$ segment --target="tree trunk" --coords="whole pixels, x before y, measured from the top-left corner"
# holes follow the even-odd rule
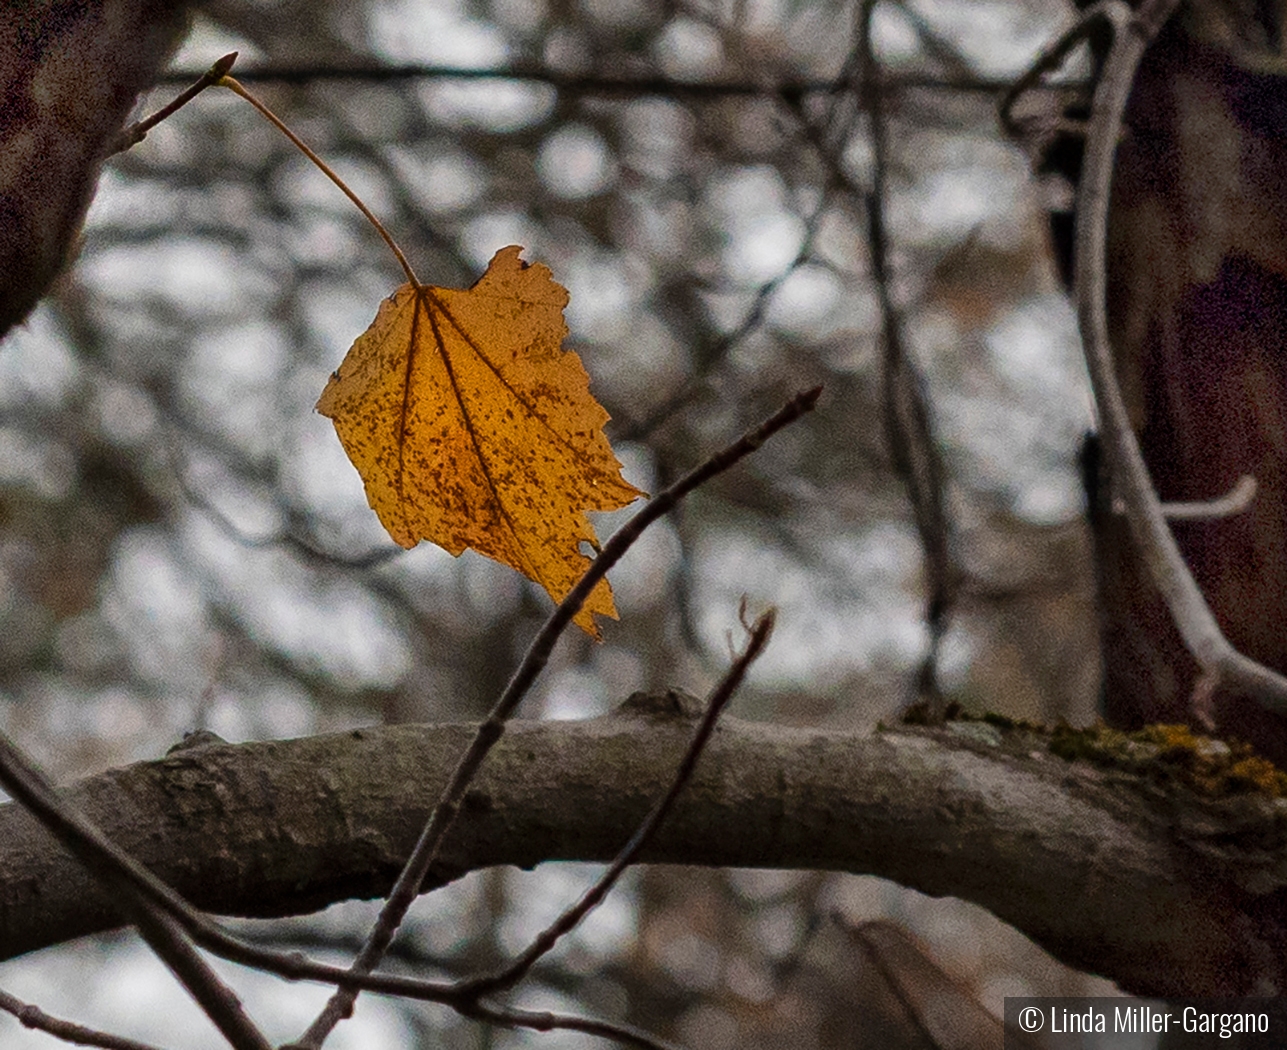
[[[1209,0],[1182,8],[1149,51],[1139,71],[1118,153],[1109,226],[1108,312],[1119,377],[1152,479],[1162,501],[1208,500],[1224,495],[1246,473],[1259,484],[1250,510],[1222,520],[1173,523],[1174,535],[1223,632],[1240,652],[1281,672],[1287,672],[1287,248],[1287,67],[1279,52],[1279,13],[1257,4],[1257,19]],[[1112,512],[1110,482],[1093,508],[1102,617],[1105,718],[1120,726],[1189,721],[1197,670],[1136,552],[1123,517]],[[1240,696],[1217,695],[1212,706],[1219,733],[1248,740],[1279,763],[1287,761],[1287,721]]]

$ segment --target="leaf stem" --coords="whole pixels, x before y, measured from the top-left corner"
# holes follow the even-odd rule
[[[219,86],[228,88],[251,104],[303,153],[350,199],[381,237],[397,259],[413,288],[419,293],[423,288],[405,255],[386,228],[353,190],[349,188],[339,175],[331,168],[259,99],[246,89],[233,77],[225,75],[217,82]]]

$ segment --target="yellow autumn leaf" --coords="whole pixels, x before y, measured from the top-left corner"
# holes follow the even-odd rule
[[[584,540],[597,547],[597,539],[584,511],[621,509],[643,493],[620,478],[620,466],[601,428],[610,416],[589,393],[588,377],[577,355],[561,348],[568,331],[561,312],[570,298],[544,265],[523,263],[517,245],[497,251],[484,275],[467,291],[405,284],[381,304],[374,322],[355,342],[318,400],[317,410],[332,419],[343,447],[362,477],[368,501],[395,542],[409,549],[425,538],[458,555],[467,547],[512,567],[543,586],[555,601],[563,599],[590,562],[579,547]],[[597,586],[574,621],[596,638],[595,614],[617,617],[607,580]]]

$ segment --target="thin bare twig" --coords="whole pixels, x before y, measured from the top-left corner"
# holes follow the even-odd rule
[[[331,64],[272,66],[239,70],[239,79],[245,82],[270,82],[294,84],[341,80],[381,83],[411,80],[486,81],[504,80],[543,84],[563,93],[586,95],[635,97],[651,95],[680,98],[701,98],[797,96],[831,93],[836,87],[834,80],[784,80],[776,84],[742,81],[709,82],[680,80],[658,76],[616,76],[608,74],[564,74],[539,65],[478,68],[410,63],[393,65],[338,66]],[[890,91],[929,90],[955,93],[1000,94],[1011,88],[1010,80],[972,75],[942,75],[908,72],[890,74],[885,87]],[[1031,85],[1033,90],[1060,92],[1090,86],[1082,81],[1069,80]],[[171,70],[161,76],[160,83],[186,83],[198,75],[191,71]]]
[[[232,68],[239,53],[232,52],[220,58],[188,88],[167,105],[149,116],[122,129],[107,149],[107,157],[127,150],[142,141],[151,129],[181,108],[207,88],[217,84]]]
[[[238,997],[218,976],[199,952],[183,927],[167,914],[145,902],[128,881],[112,880],[127,896],[135,927],[151,949],[189,992],[210,1020],[235,1050],[272,1050],[271,1045],[246,1013]]]
[[[103,1048],[107,1050],[159,1050],[155,1046],[127,1038],[103,1032],[72,1022],[53,1017],[34,1005],[25,1003],[0,990],[0,1010],[11,1014],[25,1027],[49,1034],[67,1043]]]
[[[871,22],[878,0],[864,0],[859,27],[859,48],[862,58],[861,90],[870,115],[873,158],[871,191],[862,195],[866,208],[872,269],[881,314],[884,346],[882,372],[884,423],[894,467],[906,487],[914,521],[925,558],[926,622],[930,640],[918,674],[917,699],[928,703],[935,718],[942,717],[944,705],[937,681],[937,663],[953,600],[953,569],[949,544],[950,532],[944,499],[945,473],[933,430],[925,379],[904,347],[899,316],[892,294],[889,239],[884,214],[888,160],[888,139],[883,100],[882,74],[872,44]]]
[[[235,994],[217,976],[196,949],[183,927],[163,909],[155,906],[130,874],[107,858],[94,839],[92,826],[66,803],[38,769],[7,737],[0,733],[0,785],[28,809],[96,877],[121,895],[121,904],[142,937],[199,1004],[204,1012],[236,1050],[271,1050],[270,1045],[244,1011]]]
[[[773,628],[776,610],[770,608],[748,628],[749,639],[746,647],[711,694],[693,737],[668,789],[604,873],[573,907],[568,909],[534,939],[527,949],[506,968],[494,974],[461,982],[457,987],[462,995],[475,997],[492,994],[511,988],[525,977],[536,962],[550,951],[564,935],[576,928],[589,912],[601,902],[626,869],[633,864],[671,810],[678,797],[691,778],[721,714],[743,680],[748,669],[766,645]]]
[[[1240,515],[1249,509],[1256,496],[1258,488],[1255,478],[1251,475],[1244,474],[1226,494],[1215,499],[1202,501],[1162,502],[1161,507],[1164,517],[1169,521],[1199,521],[1216,520]],[[1119,506],[1115,504],[1114,511],[1121,512]]]
[[[1106,259],[1107,227],[1114,158],[1136,69],[1151,38],[1178,5],[1178,0],[1152,0],[1142,6],[1138,16],[1122,0],[1103,0],[1088,11],[1079,24],[1082,33],[1101,25],[1112,30],[1112,43],[1094,99],[1076,205],[1075,286],[1080,327],[1114,487],[1122,499],[1128,524],[1152,581],[1162,595],[1187,648],[1201,667],[1209,690],[1218,685],[1251,696],[1270,709],[1287,712],[1287,679],[1235,650],[1222,633],[1172,536],[1133,430],[1115,372],[1109,341],[1106,311],[1107,271]]]
[[[682,1050],[677,1045],[651,1035],[629,1025],[545,1011],[531,1011],[476,1002],[471,1004],[462,1004],[458,1009],[463,1016],[511,1028],[523,1028],[538,1031],[573,1031],[615,1041],[624,1045],[637,1047],[641,1050]],[[288,1046],[280,1050],[292,1050]]]
[[[625,554],[647,527],[668,513],[681,499],[758,448],[769,437],[813,409],[822,390],[820,386],[796,396],[770,418],[650,500],[626,525],[611,537],[578,582],[546,620],[502,694],[476,732],[475,737],[457,765],[403,869],[393,887],[363,949],[350,967],[353,975],[368,975],[379,963],[437,857],[444,838],[456,820],[464,794],[487,755],[504,734],[506,724],[546,664],[553,647],[599,581]],[[358,990],[354,986],[340,989],[297,1043],[306,1048],[320,1047],[327,1034],[350,1012]]]

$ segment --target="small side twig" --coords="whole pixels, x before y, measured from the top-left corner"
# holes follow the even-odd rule
[[[645,1050],[682,1050],[676,1045],[629,1025],[545,1011],[531,1011],[476,1002],[457,1007],[462,1016],[510,1028],[521,1028],[545,1032],[557,1030],[577,1032]],[[280,1050],[291,1050],[288,1046]]]
[[[754,451],[775,433],[812,411],[822,391],[821,385],[798,395],[767,420],[654,497],[605,544],[586,572],[545,621],[502,694],[476,732],[475,737],[459,761],[403,869],[395,883],[364,946],[349,970],[355,977],[369,974],[378,965],[436,860],[445,837],[455,822],[465,793],[487,755],[503,735],[508,721],[546,664],[555,644],[600,580],[619,561],[649,525],[663,517],[689,493]],[[339,989],[296,1045],[308,1048],[319,1048],[331,1030],[351,1012],[358,993],[355,985]]]
[[[1200,521],[1217,520],[1237,516],[1249,509],[1258,491],[1257,481],[1250,475],[1242,475],[1234,486],[1224,495],[1215,499],[1202,501],[1164,502],[1160,504],[1163,516],[1169,521]],[[1113,511],[1119,514],[1125,514],[1125,503],[1120,500],[1114,500]]]
[[[151,129],[180,109],[207,88],[215,85],[230,72],[238,56],[238,52],[231,52],[218,59],[199,79],[167,105],[140,121],[131,124],[124,128],[109,145],[106,155],[110,156],[129,149],[143,140]]]
[[[670,812],[683,789],[688,783],[724,709],[740,685],[748,669],[766,645],[775,623],[776,610],[770,608],[747,628],[749,637],[747,644],[710,696],[689,746],[667,790],[603,874],[575,905],[568,909],[534,939],[527,949],[506,968],[494,974],[460,982],[456,989],[465,997],[488,995],[511,988],[524,978],[539,959],[550,952],[562,937],[577,927],[589,912],[601,902],[627,868],[632,865]]]
[[[53,1017],[34,1005],[28,1004],[0,990],[0,1010],[10,1014],[26,1028],[47,1033],[67,1043],[102,1048],[106,1050],[160,1050],[153,1045],[99,1031],[76,1023]]]

